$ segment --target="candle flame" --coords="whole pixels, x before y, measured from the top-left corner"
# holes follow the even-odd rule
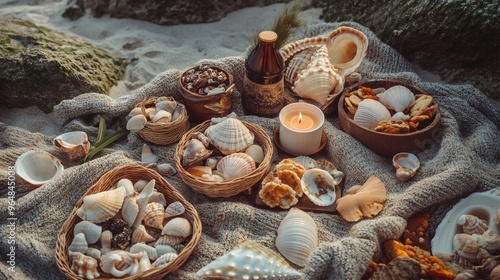
[[[299,113],[299,119],[298,120],[299,124],[300,124],[302,120],[302,115],[300,111]]]

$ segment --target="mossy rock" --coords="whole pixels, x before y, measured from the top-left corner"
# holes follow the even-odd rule
[[[108,94],[111,87],[123,78],[126,65],[126,61],[103,49],[98,48],[79,38],[70,36],[36,25],[29,21],[16,18],[1,18],[0,26],[0,102],[9,107],[24,107],[35,105],[45,112],[51,112],[54,105],[65,99],[70,99],[82,93],[93,92]]]
[[[354,0],[314,0],[313,5],[322,7],[324,21],[355,21],[368,27],[382,40],[397,50],[410,61],[416,63],[426,70],[438,74],[446,83],[470,83],[492,98],[500,99],[499,82],[500,69],[500,1],[496,0],[475,1],[459,0],[384,0],[376,1]]]

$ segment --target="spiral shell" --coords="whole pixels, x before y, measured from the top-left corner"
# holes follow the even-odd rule
[[[233,153],[221,159],[218,163],[216,169],[222,173],[224,179],[227,180],[238,178],[244,176],[253,172],[256,168],[255,162],[252,157],[245,153]]]
[[[163,228],[164,209],[162,205],[156,202],[147,203],[145,215],[143,219],[144,224],[148,226],[162,230]]]
[[[464,232],[464,233],[471,234],[482,234],[489,229],[489,227],[485,220],[480,219],[476,216],[468,214],[465,214],[460,216],[457,220],[457,225],[461,225]]]
[[[147,232],[147,231],[144,225],[140,225],[133,231],[131,239],[132,243],[147,243],[155,241],[155,238]]]
[[[79,233],[75,235],[70,245],[69,246],[69,252],[79,252],[83,254],[85,253],[88,247],[88,244],[86,240],[85,235],[84,233]]]
[[[205,130],[205,134],[209,139],[211,144],[221,151],[223,154],[228,155],[238,152],[244,151],[248,147],[253,144],[254,140],[254,134],[239,120],[235,118],[227,118],[219,123],[211,125]]]
[[[87,279],[94,279],[99,277],[100,275],[97,269],[97,260],[91,257],[83,255],[82,253],[77,252],[75,253],[70,253],[71,263],[71,270],[77,273],[78,276]]]
[[[176,257],[177,259],[178,254],[173,252],[170,252],[166,253],[157,258],[156,261],[152,263],[152,266],[155,267],[161,266],[169,263],[175,259]]]

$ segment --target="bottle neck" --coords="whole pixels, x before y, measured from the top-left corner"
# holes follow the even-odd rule
[[[273,84],[281,81],[283,77],[284,62],[281,55],[274,47],[274,42],[264,42],[260,41],[256,47],[249,55],[245,63],[245,66],[248,78],[252,81],[259,84]]]

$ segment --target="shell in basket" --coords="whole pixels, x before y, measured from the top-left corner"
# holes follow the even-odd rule
[[[115,277],[130,276],[126,279],[160,278],[177,269],[185,262],[194,249],[201,235],[201,222],[195,209],[188,201],[159,174],[153,170],[136,163],[116,168],[104,174],[87,192],[76,204],[75,208],[63,225],[59,233],[56,248],[56,255],[58,267],[70,279],[93,279],[97,277],[101,279],[111,279]],[[123,212],[118,209],[114,215],[99,216],[99,222],[94,223],[80,218],[77,213],[84,212],[83,218],[94,217],[90,202],[107,200],[108,195],[115,192],[122,202],[132,197],[138,197],[134,201],[138,201],[139,212],[132,227],[120,217]],[[183,221],[183,229],[189,224],[189,232],[183,231],[179,237],[160,234],[161,230],[152,228],[144,223],[143,217],[160,208],[161,224],[169,223],[164,218],[165,209],[168,205],[181,203],[185,211],[179,216]],[[141,180],[149,181],[140,192],[135,192],[126,198],[123,186],[116,187],[119,180],[128,181],[134,184]],[[167,203],[166,207],[156,202],[151,203],[148,212],[142,201],[146,201],[157,192],[161,193]],[[79,265],[78,258],[82,258],[79,254],[84,255],[84,259],[93,263],[92,259],[99,258],[97,269],[93,270],[83,265]],[[159,243],[159,239],[170,239],[175,238],[179,239],[177,249]],[[102,232],[92,248],[84,248],[89,246],[86,240],[91,237],[93,242],[99,234],[95,231],[100,231],[103,226],[110,229]],[[156,267],[151,264],[165,253],[173,254],[169,258],[163,257]],[[175,223],[169,227],[169,234],[178,234],[178,227]],[[149,246],[141,242],[152,244],[158,243],[157,247]]]

